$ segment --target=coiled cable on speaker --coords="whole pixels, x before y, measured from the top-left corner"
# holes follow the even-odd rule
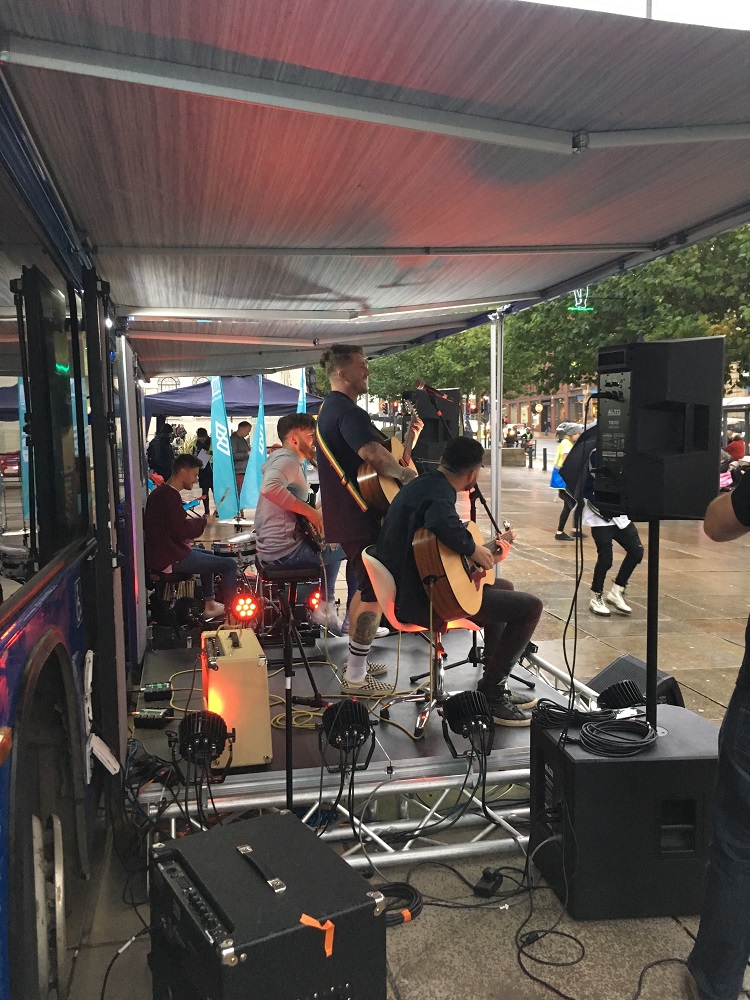
[[[581,728],[579,742],[582,748],[595,755],[611,757],[624,757],[637,755],[655,744],[658,738],[656,731],[645,719],[630,719],[610,720],[584,723]]]
[[[615,720],[615,712],[611,710],[602,710],[587,712],[575,708],[571,709],[566,705],[561,705],[549,699],[540,699],[532,712],[533,718],[544,728],[564,728],[572,726],[578,727],[588,722]]]
[[[395,926],[415,919],[422,911],[424,903],[422,893],[410,883],[402,882],[391,882],[374,886],[386,899],[386,909],[385,914],[386,926]]]

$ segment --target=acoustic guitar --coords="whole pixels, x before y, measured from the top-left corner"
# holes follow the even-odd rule
[[[383,513],[387,511],[391,503],[400,490],[402,485],[400,481],[392,477],[378,473],[369,463],[363,463],[359,468],[357,479],[360,494],[369,506]],[[417,471],[411,459],[411,443],[406,449],[397,438],[391,438],[383,442],[384,447],[388,449],[399,464]],[[418,415],[416,408],[411,401],[405,401],[404,406],[411,419],[409,428],[407,432],[407,438],[411,430],[411,426]]]
[[[472,561],[470,557],[460,555],[438,540],[432,532],[425,528],[419,528],[415,534],[412,545],[420,579],[435,578],[432,586],[424,584],[428,597],[432,595],[434,612],[437,618],[448,621],[476,614],[480,610],[484,586],[493,583],[495,578],[494,569],[484,570]],[[466,526],[478,546],[485,542],[475,522],[469,522]]]

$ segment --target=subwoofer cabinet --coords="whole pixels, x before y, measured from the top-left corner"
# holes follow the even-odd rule
[[[529,851],[545,879],[575,919],[605,919],[697,914],[701,904],[710,836],[710,808],[716,772],[719,726],[687,710],[673,705],[659,705],[657,726],[666,730],[653,747],[633,757],[611,758],[592,755],[575,743],[579,731],[571,726],[566,744],[559,746],[560,729],[544,729],[533,719],[531,731],[531,827]]]
[[[267,814],[152,847],[150,859],[150,889],[152,948],[149,959],[153,980],[153,1000],[386,1000],[386,929],[383,897],[296,817],[287,812]]]

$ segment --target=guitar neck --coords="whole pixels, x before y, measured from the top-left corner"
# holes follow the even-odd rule
[[[411,402],[407,402],[406,407],[411,419],[404,440],[404,452],[401,460],[402,464],[407,465],[411,462],[412,451],[414,442],[413,427],[413,421],[418,415],[417,410]]]

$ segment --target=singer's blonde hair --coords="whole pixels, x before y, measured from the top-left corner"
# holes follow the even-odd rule
[[[325,351],[321,357],[320,364],[329,378],[334,375],[340,366],[348,363],[355,354],[364,354],[364,350],[361,346],[341,344],[334,344]]]

